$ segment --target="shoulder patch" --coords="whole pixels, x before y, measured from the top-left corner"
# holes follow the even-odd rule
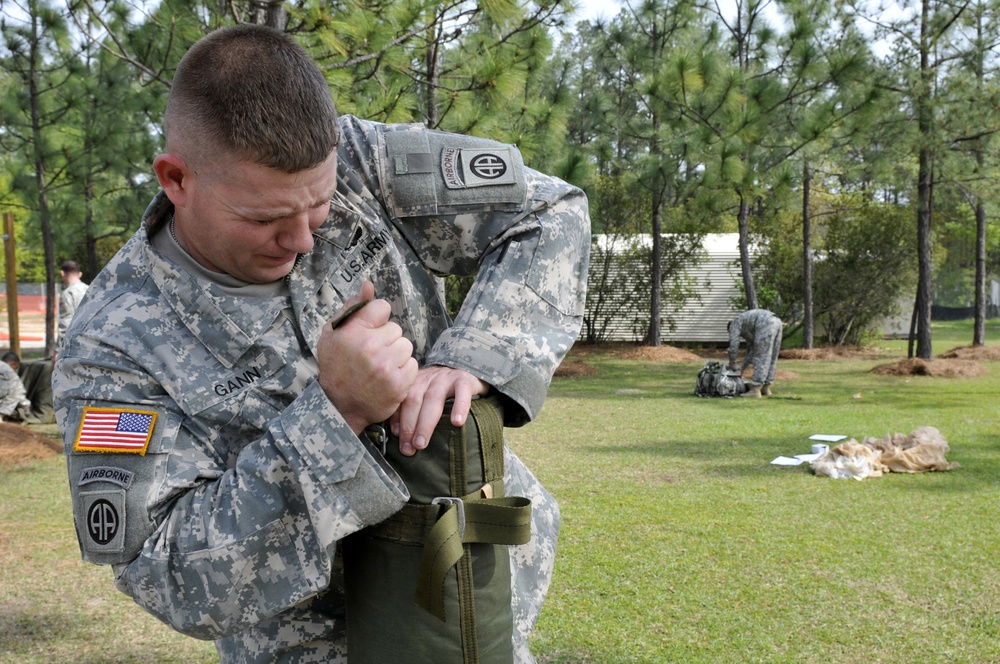
[[[446,148],[442,151],[442,169],[446,185],[450,189],[503,185],[516,185],[515,162],[510,147],[497,147],[489,149],[468,149]]]
[[[107,482],[116,484],[126,489],[130,488],[136,475],[131,471],[121,468],[105,466],[96,466],[82,470],[78,482],[78,486],[96,482]]]
[[[88,407],[84,410],[73,448],[74,452],[111,452],[145,454],[150,441],[157,416],[155,411],[114,408],[98,408]]]
[[[445,215],[468,211],[495,210],[516,211],[524,209],[527,204],[527,183],[523,160],[516,146],[481,138],[428,130],[419,125],[380,125],[379,130],[379,153],[377,163],[385,205],[390,216],[398,219],[420,216]]]
[[[124,551],[125,537],[125,492],[121,490],[99,492],[85,492],[79,494],[80,512],[84,519],[80,539],[86,551],[94,553],[111,553]]]

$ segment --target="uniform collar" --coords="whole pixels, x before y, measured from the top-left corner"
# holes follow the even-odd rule
[[[161,191],[148,208],[143,220],[142,231],[145,235],[142,250],[146,259],[153,268],[149,273],[168,305],[173,309],[184,326],[225,366],[232,367],[273,323],[275,318],[288,303],[286,298],[252,298],[254,306],[247,306],[249,299],[226,294],[222,289],[202,280],[165,257],[153,247],[150,240],[156,232],[167,232],[165,228],[173,211],[173,206]]]

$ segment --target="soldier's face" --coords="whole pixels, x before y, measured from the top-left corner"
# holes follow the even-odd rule
[[[201,264],[211,270],[226,273],[249,283],[269,283],[285,277],[291,270],[298,255],[310,252],[314,244],[312,234],[325,220],[336,185],[336,151],[319,166],[292,175],[247,161],[229,161],[223,166],[205,168],[194,173],[189,196],[183,209],[177,208],[175,228],[180,243]]]

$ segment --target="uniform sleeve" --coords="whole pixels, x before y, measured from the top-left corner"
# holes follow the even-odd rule
[[[23,405],[26,401],[26,395],[23,383],[17,373],[4,362],[0,370],[0,414],[6,416],[10,415],[16,410],[19,405]]]
[[[735,367],[738,359],[742,328],[742,320],[739,315],[731,321],[729,328],[729,344],[728,349],[729,365]]]
[[[580,189],[524,166],[517,147],[483,139],[427,130],[417,125],[382,125],[359,123],[355,134],[366,134],[369,145],[359,150],[376,156],[367,175],[391,220],[429,271],[439,275],[475,276],[475,280],[451,327],[437,338],[427,356],[427,362],[469,371],[507,396],[516,407],[506,408],[507,426],[524,424],[539,413],[551,376],[578,335],[583,320],[590,244],[590,222],[586,197]]]
[[[59,302],[58,323],[58,334],[60,338],[64,335],[72,318],[73,313],[72,304],[65,289],[60,294]]]
[[[527,209],[517,213],[491,212],[476,219],[490,231],[477,248],[478,274],[453,324],[434,344],[428,362],[470,371],[520,405],[522,413],[506,423],[512,426],[523,424],[538,415],[554,372],[577,337],[583,320],[590,241],[587,202],[582,191],[564,182],[527,170],[529,201]]]
[[[263,433],[226,460],[209,432],[184,415],[156,381],[128,356],[100,346],[74,357],[81,344],[75,343],[58,358],[53,378],[57,417],[65,438],[76,528],[84,559],[97,563],[114,565],[117,587],[152,614],[184,634],[205,639],[222,638],[281,611],[327,588],[337,540],[362,527],[382,520],[399,509],[408,496],[393,473],[387,471],[343,421],[315,381],[277,416],[263,424]],[[90,417],[124,412],[149,435],[144,448],[125,452],[107,449],[89,441],[89,434],[100,421]]]

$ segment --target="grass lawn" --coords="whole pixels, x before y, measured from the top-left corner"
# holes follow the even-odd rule
[[[543,412],[532,426],[507,431],[509,442],[561,502],[563,522],[555,576],[532,645],[542,663],[781,662],[1000,663],[1000,527],[997,516],[1000,482],[997,405],[1000,394],[1000,365],[988,362],[981,377],[959,379],[879,376],[870,368],[905,356],[905,342],[892,341],[880,359],[781,360],[773,399],[699,399],[692,394],[700,361],[673,363],[629,361],[613,354],[588,354],[584,359],[598,370],[595,376],[555,379]],[[0,662],[215,662],[212,646],[173,634],[111,588],[109,570],[81,564],[72,530],[63,459],[58,458],[0,471]],[[858,439],[927,426],[936,426],[952,446],[947,460],[962,463],[955,471],[915,475],[894,474],[858,481],[815,477],[804,467],[770,466],[773,457],[809,452],[811,433],[842,433]],[[934,325],[935,353],[969,344],[972,325],[965,322]],[[986,339],[1000,339],[1000,327],[991,323]]]
[[[878,360],[782,361],[778,369],[792,376],[775,384],[776,395],[801,399],[700,399],[692,395],[699,363],[651,365],[606,358],[588,358],[600,371],[596,377],[556,380],[540,418],[531,427],[510,432],[511,443],[562,503],[563,525],[555,578],[533,642],[543,662],[642,662],[999,662],[1000,654],[1000,577],[996,574],[1000,532],[996,517],[1000,486],[997,404],[1000,393],[1000,368],[991,362],[982,376],[970,379],[876,376],[871,367],[905,356],[905,342],[890,342],[890,355]],[[961,469],[945,473],[887,476],[859,481],[815,477],[802,467],[776,467],[768,463],[777,456],[808,452],[812,433],[841,433],[857,438],[909,431],[924,425],[936,426],[952,445],[948,460],[961,462]],[[935,326],[935,347],[941,352],[972,340],[968,322]]]

